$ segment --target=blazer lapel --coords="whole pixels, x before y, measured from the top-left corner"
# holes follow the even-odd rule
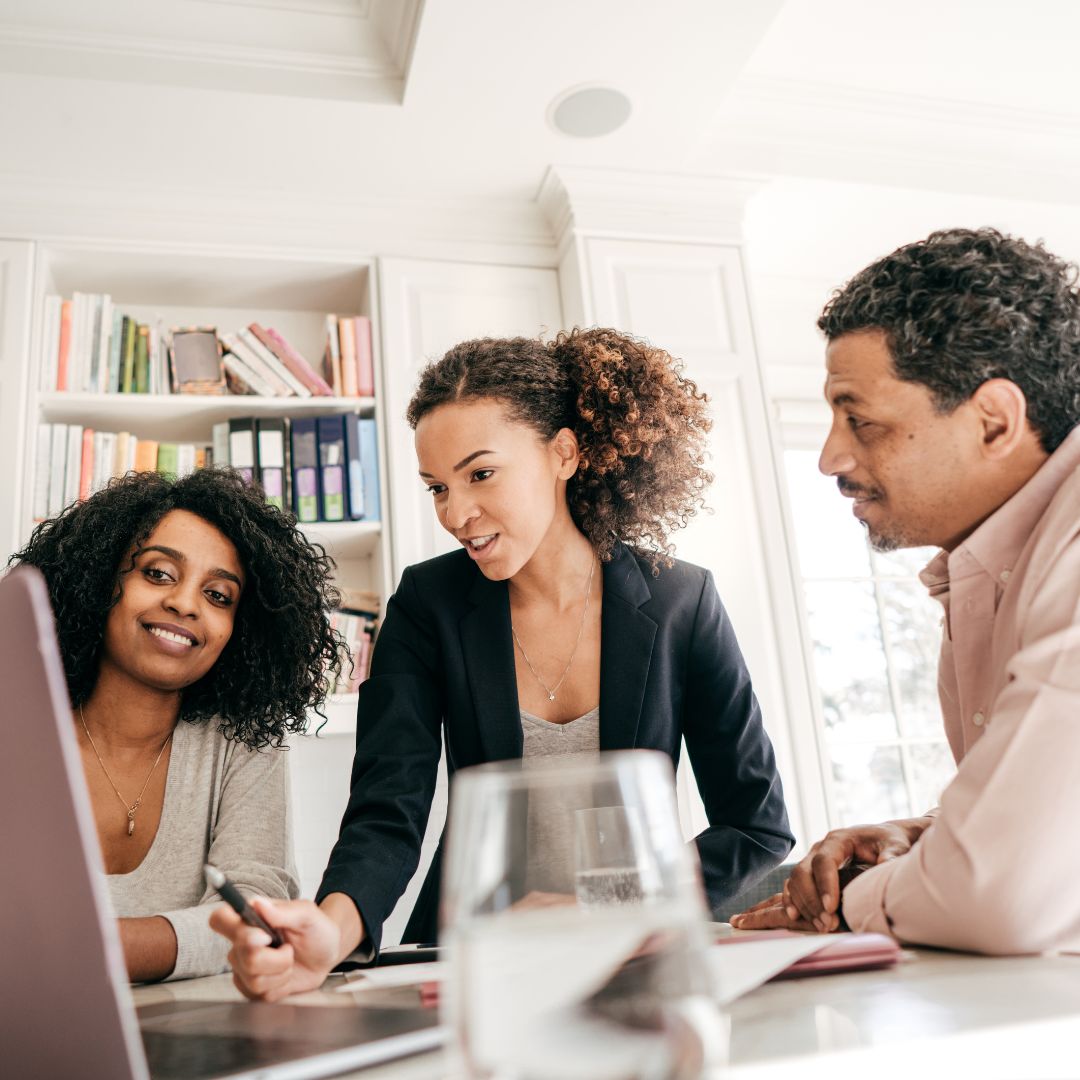
[[[601,633],[600,710],[600,750],[627,749],[635,747],[640,713],[650,666],[653,644],[657,629],[656,622],[638,609],[651,598],[651,591],[637,561],[621,543],[613,559],[603,566],[604,586]]]
[[[460,634],[468,681],[486,760],[495,761],[522,757],[523,748],[510,620],[509,600],[506,582],[491,582],[479,572],[468,597],[473,608],[460,621]]]

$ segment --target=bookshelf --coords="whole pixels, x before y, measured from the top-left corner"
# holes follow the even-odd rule
[[[28,366],[20,493],[15,511],[16,541],[20,546],[31,532],[37,425],[42,422],[76,424],[104,431],[129,431],[138,438],[169,442],[210,442],[213,424],[237,417],[280,418],[352,412],[377,420],[382,521],[312,522],[301,527],[310,541],[321,544],[337,564],[336,580],[344,586],[375,591],[385,603],[393,584],[386,474],[386,443],[374,260],[369,257],[321,259],[316,257],[132,247],[115,248],[94,244],[37,244],[31,303],[31,330],[26,356]],[[371,317],[376,389],[374,397],[322,398],[270,398],[242,395],[104,394],[43,389],[40,376],[45,297],[55,293],[68,298],[75,292],[107,293],[124,313],[147,323],[160,318],[165,326],[215,326],[221,335],[255,321],[276,328],[317,367],[323,352],[326,313]],[[356,695],[334,695],[327,701],[325,734],[344,734],[355,729]]]

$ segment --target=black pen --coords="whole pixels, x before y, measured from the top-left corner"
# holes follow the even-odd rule
[[[267,924],[248,902],[246,898],[228,879],[222,872],[210,864],[205,864],[204,871],[207,881],[240,917],[248,925],[264,931],[271,937],[270,947],[277,948],[285,942],[277,931]]]

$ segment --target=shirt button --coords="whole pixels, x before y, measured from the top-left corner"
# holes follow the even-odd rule
[[[1011,575],[1011,569],[1003,569],[1000,574],[1000,581],[1007,583]]]
[[[972,721],[975,726],[980,727],[985,723],[985,717],[982,711],[976,711],[972,717]]]

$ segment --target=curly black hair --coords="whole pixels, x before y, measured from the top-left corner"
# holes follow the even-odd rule
[[[612,329],[590,328],[561,333],[549,342],[531,338],[479,339],[462,342],[424,369],[405,416],[414,429],[422,417],[440,405],[459,400],[488,397],[504,402],[512,419],[529,425],[549,440],[563,427],[575,431],[581,454],[577,472],[568,484],[567,497],[572,518],[604,561],[610,560],[617,540],[634,547],[650,560],[654,572],[671,562],[670,532],[685,525],[704,503],[704,493],[714,478],[704,466],[708,429],[707,396],[684,375],[681,363],[648,342]]]
[[[236,547],[248,581],[237,608],[233,633],[211,671],[182,692],[180,718],[193,723],[217,718],[224,735],[254,748],[280,747],[287,734],[306,731],[308,711],[319,711],[342,663],[342,639],[330,626],[326,609],[338,606],[339,594],[330,582],[334,563],[320,546],[308,543],[290,515],[273,506],[234,469],[203,469],[178,479],[154,472],[130,473],[114,480],[83,502],[70,505],[60,515],[36,526],[27,545],[8,560],[34,566],[42,572],[49,590],[72,705],[84,704],[96,684],[108,615],[122,594],[124,576],[134,569],[134,557],[161,519],[172,510],[191,511],[220,530]]]
[[[861,271],[829,299],[817,324],[829,340],[862,329],[884,330],[898,378],[927,385],[940,412],[951,412],[990,378],[1011,380],[1025,394],[1028,420],[1045,450],[1051,454],[1080,420],[1080,298],[1077,266],[1047,252],[1040,242],[1031,244],[988,227],[976,230],[956,228],[934,232],[924,240],[900,248]]]

